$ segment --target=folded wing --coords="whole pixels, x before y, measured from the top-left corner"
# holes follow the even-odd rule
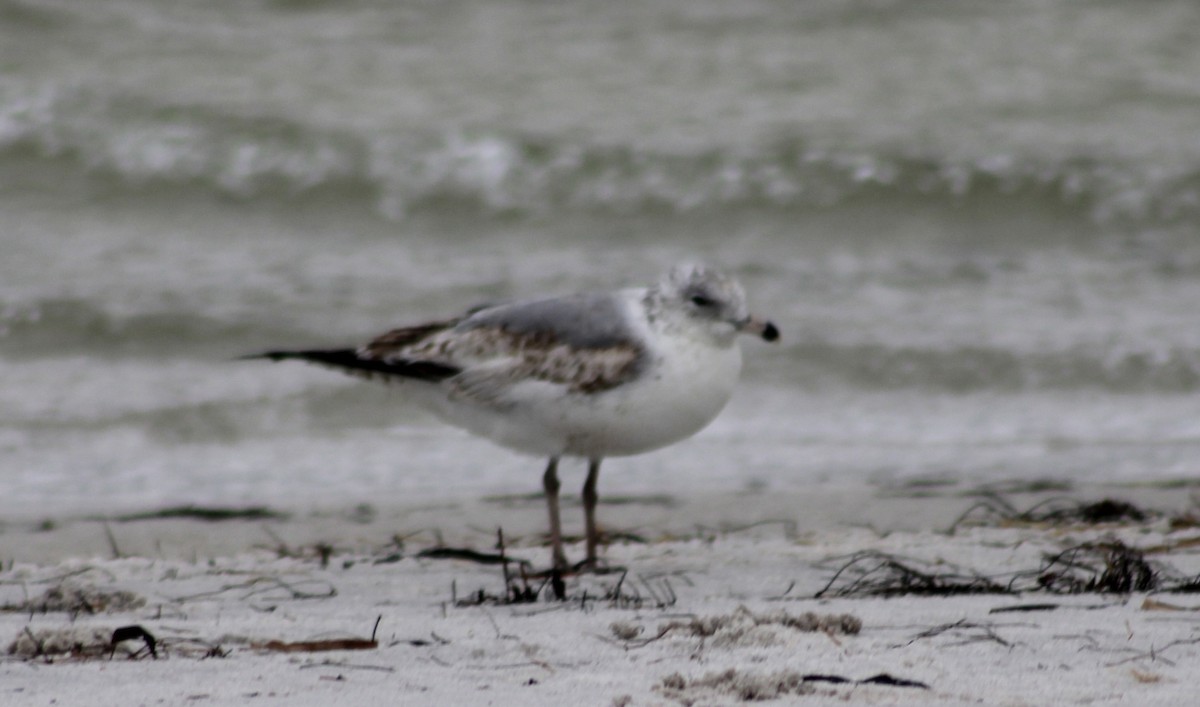
[[[503,305],[478,310],[465,317],[394,329],[355,349],[272,351],[256,356],[275,360],[300,359],[372,378],[419,380],[447,385],[450,395],[503,406],[514,386],[529,382],[548,383],[576,393],[594,393],[617,387],[634,377],[646,353],[630,330],[620,303],[612,294],[587,294],[568,297]]]

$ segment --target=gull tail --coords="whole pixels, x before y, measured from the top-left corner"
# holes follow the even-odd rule
[[[389,378],[393,377],[406,378],[432,382],[444,380],[458,374],[461,369],[437,362],[421,360],[385,360],[362,355],[359,350],[348,348],[341,349],[322,349],[287,351],[271,351],[243,356],[237,360],[267,359],[272,361],[299,360],[331,367],[352,374],[364,375],[369,378],[379,375]]]

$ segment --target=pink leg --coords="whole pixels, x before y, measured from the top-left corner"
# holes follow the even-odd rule
[[[554,568],[561,570],[567,567],[565,554],[563,549],[559,503],[560,482],[557,476],[558,457],[551,457],[543,476],[543,486],[549,514],[549,520],[552,551],[552,560]]]
[[[601,459],[590,459],[589,463],[587,477],[583,488],[582,495],[585,516],[586,542],[587,553],[586,560],[589,565],[594,565],[597,559],[598,533],[595,520],[595,511],[598,500],[597,485]]]

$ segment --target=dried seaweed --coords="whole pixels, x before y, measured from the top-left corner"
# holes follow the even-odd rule
[[[264,506],[235,507],[214,507],[190,505],[181,505],[150,511],[126,514],[111,518],[119,522],[132,522],[148,520],[177,519],[188,519],[215,522],[234,520],[280,520],[288,518],[287,514]]]
[[[458,597],[456,583],[452,583],[451,594],[451,603],[458,607],[468,607],[486,605],[509,605],[528,604],[536,602],[548,580],[535,587],[530,584],[527,579],[521,584],[511,581],[505,584],[505,594],[495,594],[481,588],[461,598]]]
[[[532,564],[526,560],[514,560],[507,555],[503,529],[497,529],[497,554],[479,553],[473,550],[436,548],[418,553],[418,557],[465,559],[484,564],[501,564],[503,575],[504,595],[495,595],[481,589],[463,599],[458,599],[456,583],[452,583],[452,603],[457,606],[477,606],[487,604],[511,605],[536,602],[543,589],[549,584],[556,599],[565,600],[565,586],[557,569],[551,570],[536,588],[531,584],[530,579],[537,578],[528,571]],[[510,563],[517,563],[518,574],[514,575],[510,569]]]
[[[116,613],[132,611],[144,606],[146,602],[144,598],[125,590],[104,589],[90,585],[80,585],[64,582],[47,588],[43,594],[16,604],[7,604],[0,607],[3,612],[39,613],[64,612],[75,614],[85,614]]]
[[[1127,594],[1133,592],[1153,591],[1161,588],[1163,581],[1162,573],[1146,560],[1142,552],[1117,540],[1103,542],[1083,543],[1046,557],[1043,565],[1034,575],[1035,588],[1058,594],[1107,593]],[[1021,573],[1016,576],[1011,584],[1016,587],[1028,579],[1031,573]]]
[[[989,495],[963,513],[951,526],[951,532],[965,524],[1032,524],[1057,526],[1070,525],[1092,525],[1112,523],[1142,523],[1161,517],[1161,512],[1141,508],[1127,501],[1109,498],[1088,502],[1065,497],[1055,497],[1044,500],[1022,511],[1000,496]]]
[[[1095,542],[1085,542],[1045,556],[1037,568],[1008,573],[1003,581],[998,577],[989,577],[948,564],[923,562],[874,551],[862,551],[844,560],[824,588],[815,594],[815,598],[842,597],[950,596],[973,594],[1018,594],[1030,592],[1047,592],[1055,594],[1124,594],[1154,591],[1177,593],[1200,593],[1200,577],[1184,576],[1168,565],[1147,560],[1143,552],[1114,539]],[[1005,609],[1011,611],[1051,610],[1057,605],[1036,604]]]
[[[125,657],[134,660],[147,656],[157,659],[159,641],[148,631],[138,624],[111,629],[100,627],[76,627],[40,629],[35,631],[26,627],[8,647],[7,651],[10,655],[27,660],[40,659],[51,661],[61,658],[75,660],[112,659],[120,646],[125,650]],[[129,640],[142,640],[142,646],[134,651],[120,645]]]
[[[944,563],[934,565],[871,550],[854,553],[844,562],[825,586],[815,594],[815,598],[846,597],[945,596],[983,594],[1009,594],[1013,590],[987,577]]]
[[[698,678],[686,678],[679,673],[674,673],[662,679],[657,689],[666,697],[684,705],[711,704],[715,698],[722,701],[731,698],[741,702],[774,700],[791,695],[804,695],[814,693],[813,683],[828,683],[842,685],[875,685],[907,688],[930,689],[929,685],[920,681],[895,677],[889,674],[883,673],[859,680],[829,674],[804,674],[794,671],[782,671],[767,673],[759,673],[731,668],[720,672],[713,672]]]
[[[617,621],[609,625],[613,635],[627,648],[639,648],[669,636],[680,636],[708,641],[715,646],[767,646],[785,643],[787,635],[793,632],[823,633],[829,636],[858,634],[862,628],[862,620],[851,614],[820,614],[811,612],[795,615],[782,611],[757,614],[742,605],[731,613],[670,621],[659,626],[655,634],[646,638],[640,638],[646,631],[639,623],[628,621]]]
[[[97,659],[111,656],[113,651],[112,630],[103,627],[72,626],[65,628],[39,629],[35,630],[26,627],[7,648],[8,654],[23,659],[31,659],[40,658],[50,660],[57,658],[86,659]]]

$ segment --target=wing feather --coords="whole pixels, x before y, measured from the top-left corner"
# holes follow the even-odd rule
[[[587,294],[482,308],[463,317],[392,329],[356,349],[344,349],[270,352],[263,355],[273,359],[298,358],[373,377],[416,379],[447,384],[452,396],[501,405],[511,387],[526,381],[538,381],[564,387],[568,391],[580,393],[598,392],[617,387],[634,377],[646,353],[630,331],[621,307],[613,294]]]

